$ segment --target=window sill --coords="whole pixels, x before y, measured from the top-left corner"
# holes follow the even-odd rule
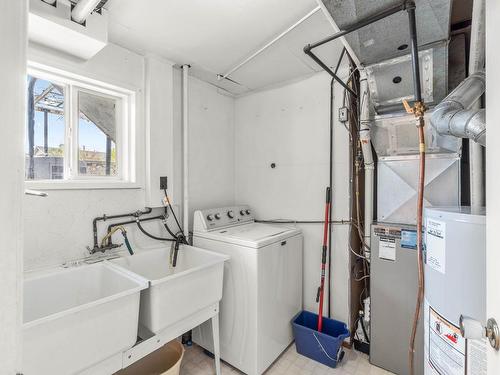
[[[25,181],[25,187],[29,189],[38,190],[94,190],[117,189],[139,189],[143,187],[137,182],[114,181],[92,180],[73,180],[69,181],[55,180],[49,181]]]

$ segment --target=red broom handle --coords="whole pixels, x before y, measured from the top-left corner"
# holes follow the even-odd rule
[[[331,202],[330,188],[328,187],[326,191],[325,219],[324,222],[323,245],[322,248],[321,276],[321,280],[319,292],[319,301],[318,324],[318,332],[322,331],[323,306],[324,296],[324,286],[325,276],[327,251],[329,219],[329,213]]]

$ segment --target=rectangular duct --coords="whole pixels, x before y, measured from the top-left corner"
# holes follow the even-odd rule
[[[409,38],[408,23],[408,15],[404,12],[400,12],[393,15],[350,34],[345,37],[360,63],[365,66],[403,55],[408,53]],[[416,4],[416,11],[417,31],[419,46],[429,45],[434,42],[448,40],[449,36],[451,5],[451,0],[418,0]],[[363,18],[381,11],[391,6],[399,4],[402,0],[322,0],[336,25],[341,29],[346,26],[354,23]]]
[[[400,115],[396,116],[378,116],[373,123],[372,132],[372,142],[378,157],[377,168],[377,222],[416,224],[416,206],[419,158],[418,153],[418,136],[413,115]],[[425,131],[427,157],[426,162],[425,197],[424,204],[428,206],[452,206],[460,204],[460,167],[461,139],[453,137],[438,135],[433,127],[429,125],[429,120],[432,113],[428,112],[425,117],[426,124]]]
[[[106,46],[108,41],[108,17],[107,12],[104,8],[97,12],[92,13],[86,20],[83,25],[79,24],[71,19],[71,3],[66,0],[58,0],[54,6],[41,0],[30,0],[29,19],[29,24],[28,28],[30,41],[66,53],[84,60],[88,60],[96,54]]]
[[[379,160],[377,164],[377,222],[416,224],[416,210],[418,171],[419,160],[417,155],[393,159]],[[424,203],[425,207],[440,206],[455,206],[460,205],[460,156],[452,154],[431,154],[427,156],[426,165],[425,192]]]
[[[402,56],[386,60],[379,63],[367,66],[366,69],[372,102],[377,113],[381,113],[399,112],[403,111],[402,100],[414,101],[413,86],[413,79],[410,53]],[[423,99],[427,106],[432,106],[438,103],[446,96],[448,81],[448,42],[441,42],[423,49],[421,49],[419,53],[422,93]]]

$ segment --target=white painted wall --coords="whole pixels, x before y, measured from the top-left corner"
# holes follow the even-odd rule
[[[47,199],[25,197],[26,205],[24,212],[25,234],[25,270],[57,264],[88,256],[87,246],[92,246],[92,219],[97,216],[132,212],[158,200],[162,196],[154,193],[160,181],[155,181],[160,174],[170,174],[169,189],[174,198],[174,205],[181,203],[181,165],[180,78],[169,62],[154,58],[148,58],[148,72],[146,76],[146,62],[143,57],[120,47],[111,44],[89,61],[84,62],[39,46],[30,46],[29,55],[30,60],[84,76],[137,91],[137,167],[139,188],[132,189],[80,190],[50,190]],[[191,125],[190,179],[191,209],[232,204],[234,199],[233,156],[232,141],[233,137],[234,99],[221,94],[215,87],[196,79],[190,79],[190,113]],[[143,236],[134,227],[130,227],[129,236],[133,246],[148,247],[158,244]],[[147,223],[146,227],[156,234],[164,233],[159,223]],[[152,169],[148,169],[148,160],[153,162]],[[115,242],[123,242],[118,233]],[[153,100],[145,101],[145,93]],[[105,228],[101,224],[100,238]]]
[[[164,194],[159,188],[159,180],[161,176],[167,176],[170,199],[176,200],[173,189],[174,157],[174,119],[174,110],[173,63],[154,56],[148,56],[145,62],[145,123],[146,155],[146,204],[151,207],[161,207]]]
[[[92,219],[105,213],[110,214],[132,212],[145,206],[145,188],[132,189],[86,190],[50,190],[47,198],[26,197],[24,213],[25,233],[25,270],[57,264],[87,256],[86,246],[92,246]],[[137,115],[136,119],[137,139],[137,149],[138,181],[140,185],[144,186],[144,119],[143,102],[144,80],[144,58],[115,45],[110,44],[92,59],[85,62],[43,47],[30,45],[28,56],[31,61],[136,91],[137,97]],[[132,230],[130,236],[135,237]]]
[[[235,105],[235,168],[236,204],[250,204],[258,219],[323,220],[324,214],[325,190],[328,184],[329,132],[329,107],[330,79],[325,73],[319,73],[310,78],[281,87],[238,98]],[[349,322],[349,251],[347,247],[348,226],[334,226],[332,233],[333,238],[332,275],[332,310],[334,318]],[[333,220],[347,219],[349,215],[349,140],[347,132],[341,124],[335,122],[333,166]],[[320,277],[322,226],[317,224],[299,225],[304,234],[304,308],[316,312],[317,306],[315,299]],[[341,89],[335,91],[336,97],[341,98]],[[276,163],[276,169],[269,167],[272,162]]]
[[[497,18],[500,13],[500,2],[492,0],[487,0],[486,5],[486,68],[487,72],[486,79],[486,121],[488,125],[488,131],[486,151],[486,178],[487,224],[486,228],[487,234],[487,318],[491,317],[500,323],[500,274],[497,269],[500,262],[500,256],[498,240],[498,228],[500,228],[500,175],[498,171],[498,164],[500,160],[500,128],[497,123],[500,116],[500,107],[498,103],[500,99],[500,72],[498,68],[500,61],[500,51],[498,47],[498,41],[496,36],[500,34],[500,25]],[[500,353],[488,346],[488,375],[500,374]]]
[[[0,130],[0,139],[4,140],[0,157],[0,162],[2,166],[2,181],[0,191],[0,209],[2,213],[0,220],[1,235],[2,241],[0,248],[0,374],[15,374],[19,368],[21,348],[19,337],[22,307],[22,223],[22,205],[24,170],[24,157],[22,151],[24,142],[26,67],[27,1],[20,0],[13,3],[5,1],[0,2],[0,43],[4,56],[0,61],[0,79],[3,88],[0,100],[0,111],[1,115]]]
[[[216,87],[193,77],[189,77],[189,192],[190,230],[192,230],[192,218],[195,210],[230,205],[234,204],[234,98],[226,94]],[[181,139],[180,129],[181,119],[181,92],[182,82],[180,70],[177,69],[174,78],[174,108],[178,109],[173,119],[180,134],[176,134],[176,139]],[[180,193],[182,172],[179,167],[174,176]],[[177,148],[176,165],[179,165],[182,157],[180,148]]]

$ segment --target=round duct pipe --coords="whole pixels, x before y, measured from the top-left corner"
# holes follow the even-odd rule
[[[74,7],[71,14],[72,20],[80,24],[83,24],[91,13],[95,10],[97,6],[102,0],[80,0]]]

